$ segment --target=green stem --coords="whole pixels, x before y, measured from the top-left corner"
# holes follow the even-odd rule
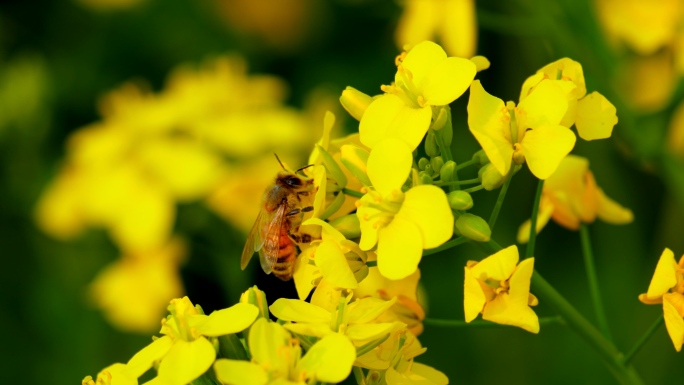
[[[479,185],[477,186],[466,189],[463,189],[462,191],[470,193],[473,192],[478,191],[484,188],[482,185]]]
[[[377,267],[377,261],[373,260],[375,261],[367,261],[366,263],[367,267]]]
[[[357,191],[345,188],[343,188],[342,191],[344,194],[360,198],[364,196],[365,194],[362,193]]]
[[[426,250],[424,250],[422,255],[424,256],[434,254],[441,251],[449,249],[466,242],[468,241],[468,238],[464,237],[460,237],[456,238],[449,241],[445,243],[438,247],[432,249]]]
[[[353,366],[353,373],[358,385],[366,385],[365,376],[361,367]]]
[[[526,250],[525,257],[528,258],[534,256],[535,243],[536,239],[536,230],[537,220],[540,202],[541,197],[543,189],[544,180],[539,179],[537,189],[533,206],[532,211],[530,233],[528,244]]]
[[[623,354],[609,341],[559,293],[535,270],[531,279],[531,284],[534,294],[538,297],[540,301],[548,304],[552,308],[563,318],[567,325],[582,337],[588,344],[595,349],[612,370],[610,371],[621,384],[644,384],[634,368],[630,365],[623,362]],[[495,242],[490,240],[488,243],[480,243],[474,242],[472,243],[479,246],[487,253],[499,251],[503,248]]]
[[[595,314],[600,329],[607,340],[612,341],[612,339],[605,312],[600,293],[597,274],[596,273],[593,253],[588,226],[581,222],[580,229],[580,235],[584,259],[588,282]]]
[[[624,357],[622,361],[626,365],[627,365],[644,344],[648,341],[655,331],[659,329],[662,324],[664,320],[664,315],[665,314],[661,313],[651,326],[644,334],[635,344]]]
[[[480,182],[480,178],[476,178],[467,180],[460,181],[440,182],[438,182],[432,183],[436,186],[443,186],[460,185],[471,184]]]
[[[450,147],[446,146],[439,132],[435,132],[435,139],[438,146],[444,162],[453,161],[453,156],[452,156]],[[456,167],[452,175],[454,182],[458,183],[459,179],[458,174],[458,167]],[[454,185],[448,185],[448,190],[453,191],[456,189]]]
[[[426,325],[445,327],[490,327],[494,328],[503,327],[510,327],[510,326],[487,321],[472,321],[468,323],[462,320],[436,319],[432,318],[427,318],[422,321]],[[547,317],[539,318],[540,325],[565,324],[563,318],[559,316],[553,316],[551,317]]]
[[[476,159],[472,159],[470,160],[457,165],[455,169],[457,171],[478,163],[480,162]]]
[[[507,190],[513,177],[513,170],[510,170],[505,182],[501,189],[495,205],[491,214],[488,224],[491,230],[493,231],[494,226],[503,203]]]

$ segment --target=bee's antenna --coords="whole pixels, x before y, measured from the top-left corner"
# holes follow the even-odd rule
[[[305,166],[304,166],[298,169],[297,169],[295,173],[298,173],[303,170],[307,168],[315,166],[313,165],[315,164],[310,164]]]
[[[281,166],[284,169],[282,170],[286,170],[285,166],[283,164],[276,153],[274,153],[275,156],[278,162]]]

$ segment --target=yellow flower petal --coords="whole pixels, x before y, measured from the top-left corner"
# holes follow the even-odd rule
[[[406,325],[400,322],[395,323],[384,323],[362,324],[357,324],[349,325],[344,334],[351,340],[358,343],[373,340],[381,337],[389,333],[394,329],[400,329],[405,327]]]
[[[556,79],[559,70],[562,71],[561,76],[561,80],[573,82],[576,87],[576,98],[578,99],[584,97],[586,93],[586,86],[582,67],[580,63],[569,58],[562,58],[541,68],[537,73],[540,73],[544,75],[549,79]]]
[[[239,303],[228,308],[212,312],[204,321],[195,326],[196,331],[204,336],[215,337],[223,335],[236,333],[242,331],[251,325],[259,314],[258,308],[252,304],[244,303]]]
[[[483,281],[487,279],[491,279],[501,281],[509,279],[509,278],[514,271],[519,259],[519,253],[516,245],[512,245],[489,256],[470,269],[475,278]]]
[[[329,323],[289,323],[284,325],[285,329],[297,334],[307,336],[311,336],[321,338],[329,334],[334,333],[330,328]]]
[[[411,221],[396,216],[386,227],[382,228],[378,231],[378,241],[377,252],[378,268],[381,274],[390,279],[396,280],[404,278],[415,272],[422,255],[422,238],[416,235],[420,232],[418,227]]]
[[[684,301],[682,294],[676,293],[668,293],[663,296],[663,308],[666,328],[677,352],[681,351],[682,346],[684,343],[684,320],[682,317],[681,313],[676,306],[677,302],[681,306]]]
[[[625,224],[633,222],[633,214],[631,210],[622,206],[605,195],[602,189],[597,189],[598,195],[598,217],[605,222],[613,224]]]
[[[501,175],[507,175],[511,165],[513,153],[513,143],[511,143],[509,114],[502,100],[491,95],[484,90],[479,80],[474,80],[471,85],[469,102],[467,107],[468,113],[468,125],[471,132],[485,152],[490,161]]]
[[[474,78],[476,73],[476,65],[468,59],[453,57],[441,61],[432,68],[430,73],[418,85],[419,91],[424,97],[426,104],[440,106],[449,104],[459,97],[467,90]]]
[[[360,122],[359,129],[361,142],[367,147],[372,148],[381,141],[387,138],[396,138],[405,142],[412,151],[419,145],[429,127],[432,115],[432,109],[428,106],[421,108],[409,108],[398,96],[391,94],[385,94],[374,100],[367,108]]]
[[[164,357],[159,366],[158,371],[159,380],[164,383],[176,385],[184,385],[189,383],[196,379],[209,369],[214,361],[216,356],[216,352],[212,344],[205,337],[201,337],[191,342],[179,339],[174,342],[172,347]]]
[[[337,383],[341,382],[347,378],[351,372],[353,364],[356,358],[356,350],[348,338],[340,334],[334,333],[323,338],[312,346],[302,359],[298,363],[296,369],[297,371],[306,373],[307,377],[322,382],[333,383]]]
[[[401,190],[402,186],[408,177],[413,159],[411,149],[399,139],[391,138],[387,138],[376,145],[371,152],[368,161],[368,175],[374,187],[383,197],[396,190]]]
[[[345,322],[351,324],[365,324],[373,321],[389,309],[397,301],[393,298],[388,301],[371,297],[369,298],[364,298],[358,299],[349,305],[346,313]]]
[[[339,288],[353,289],[359,286],[355,278],[343,253],[338,244],[333,241],[324,241],[319,244],[315,252],[315,256],[316,266],[320,268],[321,273],[326,280],[333,285]]]
[[[455,56],[465,58],[470,58],[475,54],[477,46],[477,25],[475,11],[475,0],[454,0],[445,2],[439,1],[445,5],[442,15],[441,32],[440,39],[447,52],[451,56]],[[423,1],[417,1],[414,3],[423,4]]]
[[[139,377],[152,367],[154,363],[160,361],[167,353],[171,349],[173,342],[171,338],[167,336],[160,337],[134,355],[127,363],[128,371],[131,375],[137,378]]]
[[[296,300],[281,298],[273,303],[269,308],[272,314],[278,318],[283,320],[297,322],[330,322],[331,314],[324,309],[301,300]]]
[[[375,226],[376,222],[372,220],[373,216],[381,212],[377,209],[362,205],[361,205],[357,210],[356,214],[359,220],[361,234],[361,238],[359,242],[359,246],[362,250],[367,251],[374,247],[377,244],[379,228]],[[374,199],[368,193],[361,198],[361,202],[368,202],[373,203]]]
[[[567,110],[567,103],[566,94],[561,87],[554,82],[549,80],[544,80],[540,82],[529,96],[519,103],[518,110],[524,113],[524,117],[518,112],[516,112],[516,117],[521,131],[530,128],[535,128],[540,125],[545,124],[551,124],[556,125],[560,123]]]
[[[314,166],[313,177],[314,175],[314,184],[317,188],[316,193],[314,197],[313,208],[313,217],[319,217],[321,213],[325,210],[325,206],[327,193],[327,180],[326,175],[327,175],[325,167],[321,164]]]
[[[226,359],[218,359],[214,364],[214,369],[218,380],[223,384],[238,385],[265,385],[268,381],[268,373],[260,366],[254,363],[245,361]]]
[[[427,249],[434,248],[439,246],[450,239],[453,234],[454,220],[446,195],[442,189],[432,185],[421,185],[410,189],[406,192],[404,201],[399,212],[396,214],[395,218],[404,218],[414,223],[418,228],[422,237],[422,248]]]
[[[435,385],[447,385],[449,382],[448,377],[443,373],[431,367],[414,361],[411,367],[411,372],[412,372],[428,380]]]
[[[555,207],[551,201],[542,197],[540,204],[540,211],[539,209],[536,225],[536,232],[537,234],[545,227],[552,215],[554,211]],[[517,235],[517,242],[523,244],[528,242],[530,233],[531,224],[531,220],[529,218],[520,226]]]
[[[418,86],[422,83],[424,78],[430,74],[435,66],[447,58],[447,54],[440,46],[433,42],[429,41],[423,41],[412,48],[402,62],[403,67],[409,70],[412,76],[412,80],[415,85]],[[395,78],[395,82],[399,83],[403,82],[398,72]]]
[[[127,365],[119,363],[115,363],[107,367],[100,372],[97,377],[98,379],[97,384],[116,385],[138,385],[137,377],[132,376],[129,372]]]
[[[259,318],[250,329],[248,341],[249,345],[249,349],[253,360],[261,366],[270,370],[268,371],[279,373],[287,373],[289,364],[288,360],[284,359],[284,354],[288,353],[287,348],[290,335],[280,324],[272,322],[264,318]]]
[[[618,122],[615,106],[602,95],[596,91],[578,101],[575,123],[580,137],[585,140],[605,139],[611,136],[613,128]]]
[[[668,248],[665,248],[659,259],[656,269],[649,286],[647,293],[647,297],[651,299],[662,296],[677,284],[677,277],[676,273],[678,266],[675,260],[673,251]]]
[[[546,179],[554,173],[560,162],[573,148],[576,140],[575,134],[566,127],[559,125],[544,125],[536,127],[526,133],[521,143],[525,159],[531,172],[539,179]]]
[[[319,145],[325,150],[329,150],[330,142],[331,131],[335,123],[335,115],[329,111],[325,112],[323,127],[323,133],[321,139],[316,143]],[[321,164],[322,162],[320,152],[317,146],[314,146],[309,158],[308,164]]]
[[[313,283],[315,279],[320,277],[320,271],[316,266],[309,264],[310,259],[309,255],[313,253],[316,246],[310,246],[301,253],[296,260],[294,269],[293,278],[299,299],[304,300],[307,298],[311,291],[315,286]]]
[[[483,309],[486,303],[486,298],[484,293],[482,290],[479,282],[472,272],[470,268],[464,267],[465,272],[464,291],[464,305],[465,321],[470,322],[476,318]]]
[[[399,49],[408,44],[412,46],[432,38],[435,28],[440,22],[440,9],[437,2],[433,1],[408,1],[405,2],[403,11],[397,25],[395,32],[395,40]]]
[[[510,280],[510,287],[509,292],[500,294],[486,305],[483,312],[483,319],[502,324],[516,326],[535,334],[539,332],[539,322],[536,313],[528,306],[530,281],[533,271],[534,258],[528,258],[520,263]]]

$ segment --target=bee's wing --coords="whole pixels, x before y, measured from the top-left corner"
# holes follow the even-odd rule
[[[255,252],[263,247],[264,241],[261,230],[263,218],[269,215],[262,209],[258,215],[252,228],[249,234],[241,256],[241,269],[244,270],[248,264],[252,256]]]
[[[263,243],[263,247],[259,250],[260,260],[262,268],[266,274],[271,274],[273,266],[277,261],[279,256],[281,230],[286,214],[286,205],[281,203],[272,214],[268,223],[261,227]]]

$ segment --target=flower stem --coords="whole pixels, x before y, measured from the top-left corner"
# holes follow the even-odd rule
[[[595,314],[599,328],[602,332],[605,338],[612,342],[612,339],[605,312],[600,293],[591,243],[588,226],[582,222],[580,225],[580,233],[582,248],[584,259],[588,282]]]
[[[342,191],[344,194],[360,198],[364,196],[364,194],[360,192],[353,190],[345,188],[343,188]]]
[[[530,233],[528,244],[526,250],[525,257],[528,258],[534,256],[535,243],[536,239],[536,227],[540,201],[543,188],[544,180],[539,179],[537,189],[533,206],[532,211]]]
[[[482,185],[478,185],[467,189],[463,189],[462,191],[470,193],[473,192],[478,191],[484,188]]]
[[[358,385],[366,385],[365,376],[361,367],[353,366],[353,373]]]
[[[487,328],[510,327],[510,325],[505,325],[487,321],[473,321],[469,323],[463,320],[436,319],[432,318],[427,318],[422,321],[427,325],[445,327],[485,327]],[[565,324],[563,318],[559,316],[553,316],[551,317],[545,317],[539,318],[540,325]]]
[[[480,178],[476,178],[467,180],[460,181],[440,182],[438,182],[432,183],[436,186],[441,186],[460,185],[471,184],[480,182]]]
[[[453,156],[452,156],[450,147],[445,144],[439,132],[435,132],[435,139],[438,146],[443,159],[446,162],[452,160],[453,162]],[[452,178],[455,182],[459,182],[458,171],[458,167],[456,167],[453,173]],[[449,184],[448,190],[451,191],[455,190],[455,186]]]
[[[629,351],[624,357],[621,361],[627,366],[631,360],[640,349],[649,339],[655,331],[659,329],[662,324],[664,320],[664,313],[661,313],[648,330],[642,336]]]
[[[457,171],[465,168],[475,164],[479,162],[477,159],[472,159],[470,160],[456,165],[458,166],[454,169]]]
[[[501,189],[495,205],[491,214],[488,224],[491,230],[493,231],[494,226],[503,203],[507,190],[513,177],[513,170],[510,170],[508,175]]]
[[[462,236],[457,238],[456,238],[449,241],[445,243],[438,247],[432,249],[426,250],[424,250],[422,255],[424,256],[434,254],[441,251],[446,250],[466,242],[468,241],[468,238]]]

